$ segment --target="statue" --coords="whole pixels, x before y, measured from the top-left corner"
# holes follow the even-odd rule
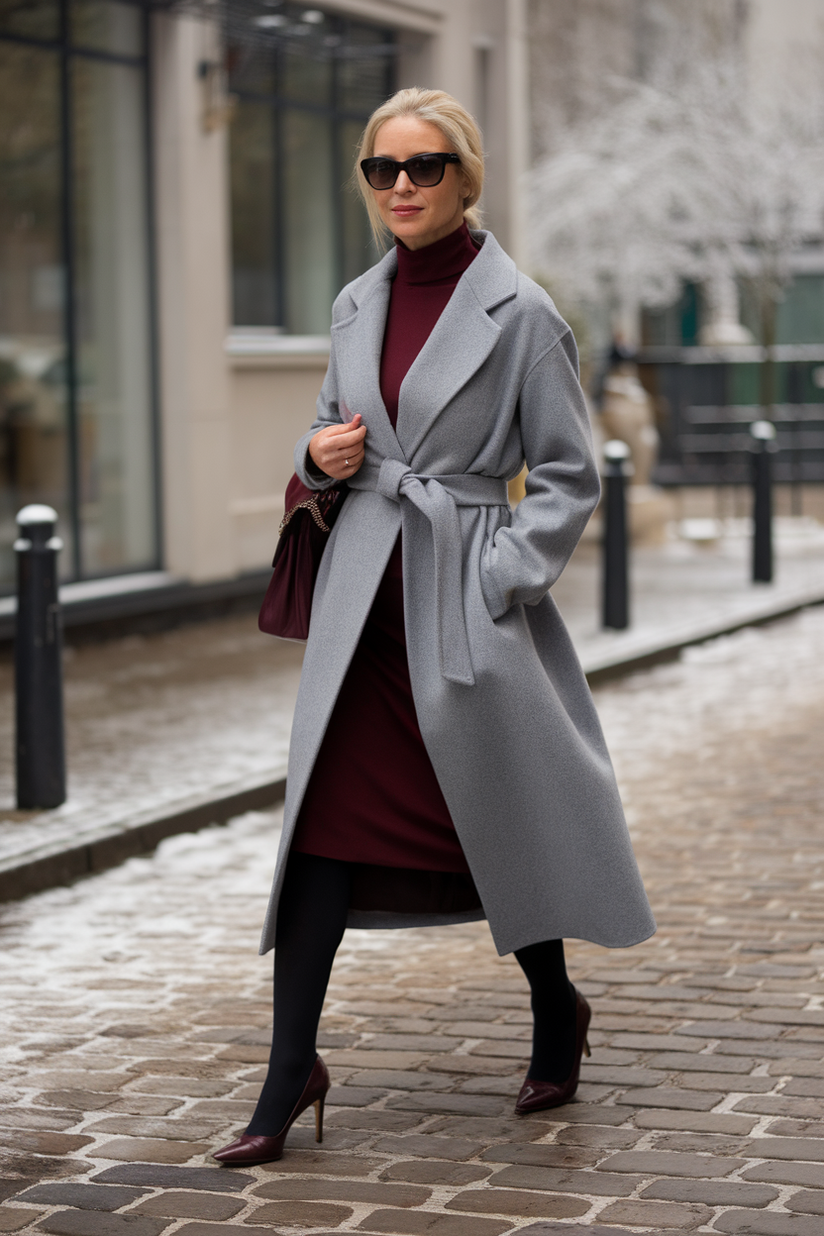
[[[660,488],[651,484],[651,475],[657,458],[659,437],[655,422],[653,400],[640,382],[634,351],[616,342],[610,354],[608,371],[603,384],[600,415],[600,426],[605,439],[618,439],[626,443],[630,450],[632,471],[627,493],[632,542],[639,544],[662,544],[666,538],[666,526],[672,515],[670,500]]]

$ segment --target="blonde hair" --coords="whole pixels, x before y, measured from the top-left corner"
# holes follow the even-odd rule
[[[460,169],[468,181],[469,191],[463,200],[464,216],[469,228],[481,227],[481,212],[476,206],[482,192],[484,179],[484,160],[482,135],[472,115],[455,98],[443,91],[411,87],[399,91],[378,107],[369,118],[360,141],[354,173],[355,184],[365,204],[375,241],[381,248],[389,233],[378,209],[373,193],[360,167],[362,160],[373,156],[377,132],[384,123],[395,118],[410,116],[435,125],[441,132],[446,142],[460,158]]]

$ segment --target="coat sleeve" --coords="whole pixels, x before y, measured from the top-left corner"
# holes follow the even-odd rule
[[[526,494],[513,513],[511,525],[498,528],[486,552],[481,574],[484,598],[493,620],[502,616],[514,603],[537,604],[561,574],[599,500],[600,482],[595,461],[588,413],[578,378],[577,348],[569,330],[532,366],[520,389],[519,412],[523,448],[527,467]]]
[[[314,435],[329,425],[342,423],[343,419],[340,414],[338,404],[338,385],[335,352],[335,339],[333,331],[329,363],[324,381],[317,402],[317,416],[312,426],[297,442],[294,452],[295,471],[302,483],[312,490],[322,491],[340,483],[327,475],[315,466],[308,452],[309,443]],[[333,325],[344,315],[341,303],[344,293],[341,294],[333,307]]]

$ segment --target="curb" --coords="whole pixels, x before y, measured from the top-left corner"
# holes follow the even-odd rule
[[[94,642],[115,636],[153,633],[174,628],[185,623],[206,621],[234,613],[257,611],[272,572],[268,569],[206,584],[194,584],[157,572],[157,582],[135,589],[113,587],[107,590],[92,584],[61,585],[60,594],[64,640],[69,644]],[[0,598],[0,652],[8,652],[13,646],[16,623],[16,596]],[[121,585],[131,578],[117,577]]]
[[[149,854],[164,838],[218,824],[224,824],[233,817],[248,811],[268,808],[282,801],[285,794],[286,781],[284,777],[261,782],[244,783],[223,793],[213,791],[203,797],[132,817],[118,824],[101,827],[75,845],[66,846],[56,843],[18,859],[10,858],[0,866],[0,902],[16,900],[36,892],[68,883],[122,863],[132,857]]]
[[[227,821],[243,812],[269,808],[284,800],[286,784],[285,776],[261,781],[250,780],[168,807],[134,816],[94,831],[75,845],[54,844],[18,859],[12,858],[0,864],[0,903],[8,902],[97,873],[134,857],[149,854],[165,838]],[[787,617],[809,606],[824,604],[824,594],[819,588],[762,603],[741,614],[676,632],[657,641],[639,638],[633,647],[631,637],[624,648],[583,659],[583,669],[591,687],[677,658],[683,649],[753,626],[763,625]]]
[[[640,639],[633,648],[631,636],[624,648],[611,652],[582,658],[583,669],[590,687],[669,661],[677,659],[683,649],[701,644],[722,636],[733,634],[746,628],[764,625],[790,616],[804,609],[824,603],[824,592],[819,588],[802,591],[780,599],[772,598],[752,607],[747,612],[677,630],[660,639]]]

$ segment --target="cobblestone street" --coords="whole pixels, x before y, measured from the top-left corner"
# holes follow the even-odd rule
[[[155,855],[1,908],[0,1232],[35,1231],[64,1236],[215,1236],[245,1233],[354,1231],[435,1236],[503,1236],[507,1233],[725,1232],[772,1236],[820,1236],[824,1230],[824,656],[824,606],[768,627],[750,629],[685,652],[681,658],[596,691],[659,932],[637,949],[610,951],[571,941],[570,974],[593,1003],[592,1053],[574,1104],[520,1120],[511,1111],[529,1056],[530,1019],[525,982],[513,957],[497,958],[486,925],[399,932],[348,932],[336,963],[322,1025],[321,1048],[334,1076],[323,1146],[315,1147],[310,1112],[291,1133],[282,1162],[241,1172],[219,1169],[207,1155],[245,1125],[267,1060],[272,958],[257,958],[257,940],[275,853],[277,814],[255,813],[202,833],[169,838]]]

